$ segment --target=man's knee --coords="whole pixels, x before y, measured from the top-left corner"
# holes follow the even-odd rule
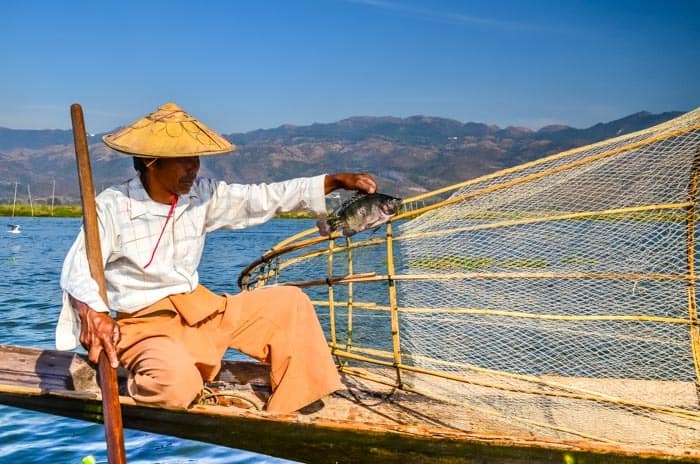
[[[178,408],[188,408],[198,397],[201,393],[203,388],[203,382],[198,369],[192,371],[171,383],[164,386],[162,394],[163,398],[162,406]]]
[[[194,402],[203,389],[203,381],[197,368],[192,364],[179,363],[172,365],[165,365],[158,368],[144,369],[140,372],[135,372],[131,378],[129,392],[136,401],[172,408],[187,408]]]
[[[268,293],[267,298],[271,298],[279,302],[291,303],[295,302],[299,299],[308,299],[307,295],[298,287],[292,286],[276,286],[272,287],[268,287],[263,290]]]
[[[260,307],[264,310],[266,317],[270,319],[274,322],[281,322],[291,315],[292,311],[296,312],[300,311],[305,313],[314,311],[310,298],[300,288],[292,286],[276,286],[262,289],[260,295],[265,300],[261,300]]]

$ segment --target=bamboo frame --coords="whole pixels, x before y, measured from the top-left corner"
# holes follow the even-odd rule
[[[698,216],[697,194],[700,184],[700,148],[693,167],[686,201],[669,198],[669,202],[628,206],[590,211],[530,211],[520,214],[471,211],[474,216],[487,222],[435,230],[404,233],[393,237],[396,223],[443,207],[528,183],[573,169],[599,162],[661,142],[700,130],[697,116],[680,121],[685,126],[678,129],[679,120],[637,133],[564,152],[410,198],[404,202],[405,209],[386,224],[386,236],[341,244],[334,242],[341,236],[335,233],[329,237],[308,237],[316,232],[315,228],[306,230],[278,243],[243,272],[251,272],[262,262],[300,250],[303,252],[282,262],[269,275],[276,276],[279,271],[317,258],[329,260],[327,278],[283,283],[301,287],[328,286],[328,301],[312,301],[315,306],[328,307],[331,318],[330,352],[340,361],[342,372],[362,376],[361,370],[352,367],[351,362],[367,363],[385,368],[392,373],[393,380],[377,379],[379,383],[433,398],[438,396],[414,388],[407,373],[417,374],[514,393],[598,402],[700,423],[700,412],[623,398],[556,382],[537,376],[527,376],[426,358],[435,370],[409,365],[404,360],[420,357],[412,354],[408,359],[402,347],[399,321],[403,314],[444,314],[490,316],[517,320],[564,321],[608,321],[675,325],[682,332],[688,325],[696,380],[700,382],[700,328],[696,298],[698,276],[695,270],[695,238]],[[441,272],[432,272],[430,258],[399,264],[408,266],[410,274],[397,272],[393,248],[399,242],[410,248],[412,240],[558,221],[599,220],[646,220],[671,221],[669,228],[674,235],[685,223],[685,251],[686,267],[677,273],[641,272],[553,272],[540,269],[490,272],[488,268],[465,272],[473,268],[467,259],[442,265]],[[683,310],[676,317],[677,307],[657,315],[635,313],[566,315],[451,305],[447,307],[400,307],[398,298],[399,282],[422,281],[476,280],[480,279],[501,280],[523,279],[540,280],[558,280],[679,281],[687,286],[687,319]],[[360,309],[391,322],[391,349],[379,350],[355,344],[353,328]],[[439,399],[502,418],[602,442],[615,443],[606,439],[499,411],[482,408],[450,398]],[[386,248],[386,274],[356,271],[352,252],[364,247]],[[357,299],[354,283],[387,282],[388,305]],[[442,364],[495,377],[493,383],[440,370]],[[347,339],[339,340],[335,328],[338,310],[347,307]],[[338,259],[347,259],[347,275],[334,275],[331,262]],[[334,293],[337,285],[347,285],[347,301],[335,301]],[[452,197],[424,206],[424,201],[452,191]],[[683,235],[682,231],[673,237],[673,245],[678,246]],[[500,383],[498,379],[525,384],[516,386]],[[668,155],[674,144],[668,144],[661,149]],[[325,241],[330,242],[326,248],[312,248]],[[471,219],[469,211],[457,219]],[[474,189],[463,194],[460,190],[470,187]],[[657,265],[653,270],[666,269]],[[418,273],[422,267],[427,271]]]
[[[401,390],[414,393],[449,404],[453,404],[491,416],[506,420],[513,420],[525,424],[566,433],[576,436],[608,444],[621,444],[615,441],[579,432],[575,430],[567,428],[554,426],[543,422],[531,420],[527,418],[504,414],[491,408],[477,407],[465,402],[460,402],[444,396],[436,395],[428,391],[412,388],[404,385]],[[379,378],[358,370],[350,368],[341,368],[340,371],[362,378],[389,386],[398,387],[386,382]]]
[[[398,240],[409,240],[419,238],[424,238],[434,236],[448,235],[460,232],[464,232],[486,230],[514,226],[540,223],[541,222],[550,222],[593,218],[601,216],[616,216],[637,213],[652,211],[677,210],[684,210],[693,204],[690,202],[648,205],[633,207],[573,213],[565,213],[512,220],[496,222],[485,224],[471,225],[457,228],[445,229],[435,231],[416,233],[406,233],[395,239]]]
[[[652,144],[665,139],[685,134],[700,129],[700,123],[696,123],[667,133],[663,133],[668,128],[675,127],[684,120],[691,120],[690,116],[686,115],[668,122],[637,132],[602,141],[594,144],[575,148],[505,169],[499,170],[489,174],[421,194],[409,198],[405,202],[417,202],[471,185],[502,176],[517,172],[546,163],[578,154],[584,151],[589,151],[601,146],[606,146],[648,134],[652,134],[658,132],[662,133],[660,136],[644,139],[637,148]]]
[[[499,371],[494,371],[467,365],[457,364],[458,366],[477,372],[486,372],[491,375],[508,378],[528,383],[532,383],[549,388],[554,390],[547,390],[511,387],[503,384],[481,381],[458,375],[441,372],[437,376],[436,371],[409,365],[401,365],[402,369],[409,372],[417,373],[454,381],[461,383],[505,391],[530,395],[582,400],[609,404],[624,407],[629,407],[672,416],[694,422],[700,422],[700,413],[680,408],[653,404],[616,397],[601,393],[583,389],[553,381],[548,381],[538,377],[512,374]],[[362,362],[393,367],[393,364],[370,358],[336,350],[334,355]],[[398,383],[392,384],[385,381],[385,384],[402,389],[406,389],[405,384],[402,388]]]
[[[401,241],[433,236],[446,235],[451,233],[473,231],[559,220],[583,219],[600,216],[613,216],[653,211],[674,210],[682,210],[693,206],[692,200],[687,202],[660,204],[586,212],[556,214],[547,216],[505,221],[487,224],[472,225],[458,228],[412,234],[406,234],[393,239]],[[243,286],[247,282],[244,277],[249,275],[255,267],[276,257],[326,241],[331,241],[339,237],[335,235],[331,237],[318,237],[295,243],[296,238],[304,237],[316,231],[316,229],[308,229],[280,243],[266,252],[261,258],[252,262],[241,274],[239,278],[239,285]],[[280,266],[279,270],[304,260],[331,252],[332,251],[320,249],[311,251],[289,260]],[[382,243],[386,239],[372,239],[362,243],[348,244],[342,247],[332,248],[337,252],[342,251],[350,247],[367,247]],[[441,204],[434,204],[427,208],[434,209]],[[396,222],[397,215],[388,224]]]
[[[394,222],[404,218],[417,216],[431,210],[436,209],[483,195],[555,174],[587,164],[637,149],[700,129],[700,124],[696,124],[689,129],[681,129],[663,134],[634,143],[598,153],[582,159],[534,173],[499,184],[491,185],[467,194],[453,197],[419,209],[397,215],[392,218]],[[482,182],[487,179],[499,177],[509,172],[517,172],[536,165],[569,156],[574,153],[565,152],[558,155],[555,155],[511,168],[486,176],[479,177],[471,182],[465,182],[461,187]],[[589,151],[592,146],[582,147]],[[408,200],[413,201],[413,198]]]
[[[328,246],[327,275],[327,287],[329,303],[329,314],[331,338],[333,345],[337,345],[335,314],[333,272],[333,249],[335,245],[335,240],[328,240]]]
[[[681,136],[700,129],[700,123],[691,124],[685,127],[671,131],[666,131],[667,128],[675,127],[682,122],[692,120],[687,116],[638,132],[599,142],[595,144],[573,149],[489,174],[414,196],[404,200],[405,205],[421,202],[427,199],[506,175],[519,172],[546,163],[571,156],[597,147],[610,145],[616,142],[620,142],[647,134],[659,133],[658,135],[591,156],[578,161],[557,167],[555,171],[551,169],[543,171],[550,174],[640,148],[675,137]],[[313,227],[300,232],[281,241],[263,254],[259,259],[254,261],[242,271],[238,281],[240,286],[242,276],[250,273],[254,268],[274,255],[287,253],[295,250],[340,237],[339,233],[335,232],[328,237],[319,236],[309,239],[305,238],[317,233],[317,228]],[[389,222],[396,222],[402,219],[416,216],[435,209],[479,195],[492,192],[483,189],[466,196],[460,196],[416,209],[406,208],[406,211],[393,217]],[[526,176],[515,180],[520,183],[526,180],[534,180],[536,177]],[[491,187],[506,188],[501,183]]]
[[[397,382],[400,389],[403,384],[401,370],[402,361],[401,356],[401,349],[399,329],[398,303],[397,298],[395,280],[392,278],[395,272],[393,254],[392,223],[387,223],[386,228],[387,276],[390,306],[392,337],[393,357],[396,370]]]
[[[392,275],[390,279],[407,281],[414,280],[491,279],[586,279],[633,280],[668,280],[689,281],[691,277],[684,274],[668,274],[598,273],[600,274],[577,272],[562,273],[550,272],[500,272],[454,272],[450,273],[399,274]],[[366,282],[377,282],[389,279],[389,275],[378,275],[374,273],[365,273],[361,274],[349,275],[331,279],[335,283]],[[308,287],[327,284],[327,279],[317,280],[288,282],[283,285],[292,285],[302,287]],[[696,281],[700,278],[696,275],[691,278]]]
[[[689,332],[694,365],[697,382],[700,382],[700,322],[698,319],[698,313],[696,297],[697,291],[695,277],[695,242],[697,211],[697,199],[698,189],[700,185],[700,148],[698,148],[694,157],[690,182],[688,191],[689,203],[687,210],[687,267],[689,279],[688,280],[688,312],[690,323]]]
[[[353,288],[354,290],[353,282],[348,282],[347,313],[347,324],[346,349],[350,350],[352,346],[353,314],[353,305],[354,301],[353,296]],[[350,238],[346,236],[345,240],[347,253],[348,268],[348,272],[351,276],[354,272],[353,263],[352,249],[350,245]]]
[[[690,319],[669,317],[653,316],[640,314],[618,315],[607,315],[603,314],[580,316],[534,313],[488,309],[461,308],[457,307],[439,308],[399,307],[395,308],[398,313],[413,314],[459,314],[482,315],[547,320],[572,321],[618,321],[641,322],[653,322],[669,324],[680,324],[694,326],[694,322]],[[392,312],[392,307],[379,305],[373,302],[366,303],[354,302],[353,306],[358,309],[382,312]],[[312,300],[313,305],[321,307],[329,306],[329,301]],[[341,302],[335,302],[336,307],[346,305]]]

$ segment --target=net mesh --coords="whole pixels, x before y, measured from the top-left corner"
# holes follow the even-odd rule
[[[313,300],[341,370],[451,403],[450,414],[439,422],[453,428],[488,434],[531,437],[535,440],[567,440],[612,444],[637,451],[700,455],[700,331],[696,303],[695,242],[698,234],[697,193],[700,176],[700,109],[656,127],[548,157],[404,201],[406,209],[380,232],[359,234],[351,239],[318,237],[314,229],[284,240],[241,274],[241,285],[292,284],[304,287]]]

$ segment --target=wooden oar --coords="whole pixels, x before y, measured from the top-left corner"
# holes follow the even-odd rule
[[[106,286],[98,226],[95,198],[83,112],[80,104],[72,104],[71,109],[71,115],[83,214],[83,222],[86,252],[92,278],[97,282],[102,299],[107,303]],[[103,414],[107,447],[108,460],[109,464],[125,464],[126,460],[121,412],[118,391],[116,370],[111,367],[104,350],[99,357],[98,369],[102,396]]]

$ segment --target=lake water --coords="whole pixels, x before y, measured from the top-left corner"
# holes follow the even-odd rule
[[[53,349],[55,324],[60,308],[61,295],[59,280],[62,262],[81,225],[81,219],[37,218],[2,218],[7,224],[0,224],[0,343]],[[46,463],[79,464],[86,455],[93,454],[98,462],[107,462],[104,430],[101,425],[23,410],[0,405],[0,463]],[[250,262],[283,238],[310,227],[313,222],[306,220],[273,220],[266,224],[240,231],[218,231],[208,235],[200,272],[200,281],[217,293],[238,292],[236,280],[240,271]],[[180,463],[284,463],[289,461],[209,444],[125,429],[125,445],[129,464]],[[12,222],[21,226],[21,234],[6,233],[7,225]]]

